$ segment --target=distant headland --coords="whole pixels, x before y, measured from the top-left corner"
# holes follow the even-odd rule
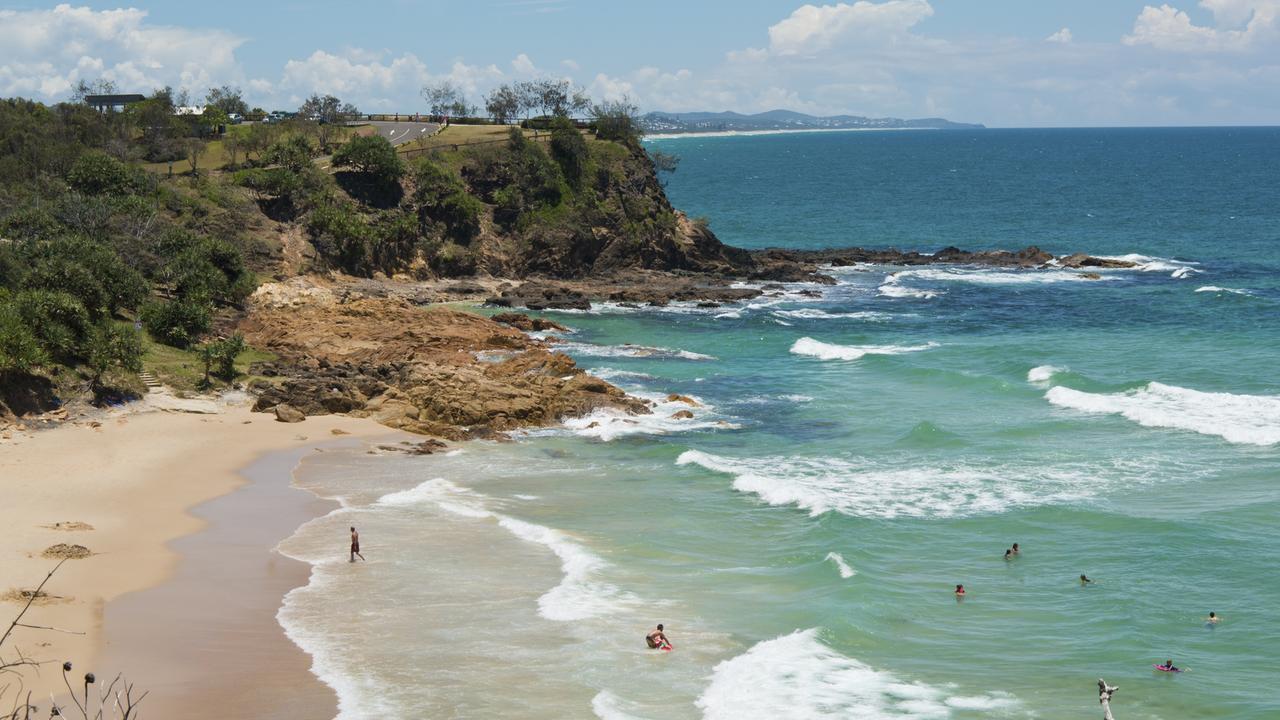
[[[786,110],[773,110],[755,114],[743,114],[735,112],[688,112],[684,113],[650,112],[640,117],[640,123],[646,132],[652,134],[675,134],[812,130],[876,129],[983,129],[985,125],[954,122],[940,118],[901,119],[897,118],[874,118],[851,115],[817,116]]]

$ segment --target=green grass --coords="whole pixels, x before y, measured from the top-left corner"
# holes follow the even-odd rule
[[[204,375],[204,366],[199,352],[194,349],[180,349],[158,343],[148,336],[144,336],[144,353],[143,362],[144,370],[153,373],[160,382],[180,391],[193,392],[200,390]],[[277,360],[277,356],[269,352],[249,347],[236,358],[237,379],[245,382],[254,378],[247,376],[249,366],[256,362],[267,362]],[[215,378],[214,383],[221,384]]]

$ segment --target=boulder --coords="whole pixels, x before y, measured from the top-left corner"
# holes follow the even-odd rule
[[[274,411],[277,421],[287,423],[299,423],[304,421],[306,416],[299,410],[287,404],[279,404],[274,407]]]
[[[693,419],[695,416],[691,411],[687,410],[680,410],[670,416],[671,419]]]

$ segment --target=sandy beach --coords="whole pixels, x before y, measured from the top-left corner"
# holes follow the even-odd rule
[[[273,619],[284,591],[306,582],[306,567],[271,553],[271,548],[301,523],[328,510],[310,494],[289,488],[291,467],[321,444],[387,435],[387,429],[370,421],[337,416],[312,417],[302,424],[285,424],[243,408],[223,406],[216,415],[156,412],[124,414],[104,419],[99,427],[73,423],[14,442],[0,443],[0,521],[7,533],[0,559],[0,612],[5,622],[20,610],[19,591],[33,589],[58,562],[43,553],[58,543],[86,546],[92,555],[67,561],[45,587],[46,594],[23,619],[28,624],[60,628],[56,631],[19,628],[12,640],[25,655],[50,664],[24,678],[33,703],[48,706],[50,693],[65,692],[58,664],[70,659],[75,679],[90,670],[106,680],[123,671],[139,688],[154,689],[151,711],[174,707],[184,692],[199,699],[237,672],[260,674],[260,686],[307,688],[313,707],[332,707],[332,694],[308,674],[309,659],[286,639]],[[247,571],[235,588],[236,603],[220,602],[207,591],[227,578],[209,574],[212,567]],[[177,612],[163,603],[182,602],[193,596],[203,597],[204,604]],[[165,618],[186,623],[182,635],[165,634]],[[222,496],[235,499],[203,509],[196,507]],[[181,547],[172,541],[185,536],[205,537]],[[238,649],[251,645],[262,652],[247,658]],[[226,717],[226,709],[203,705],[213,716]],[[210,544],[234,538],[224,553]],[[213,637],[225,652],[208,652]],[[220,561],[197,566],[200,556]],[[163,677],[147,678],[163,666]],[[242,472],[266,456],[248,475]],[[231,624],[240,636],[225,634]],[[119,611],[111,602],[123,597]]]

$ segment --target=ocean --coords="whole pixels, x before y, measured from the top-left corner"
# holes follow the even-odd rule
[[[603,412],[501,443],[471,443],[440,457],[329,451],[305,462],[296,482],[344,506],[302,527],[280,550],[315,565],[310,584],[289,594],[278,618],[341,698],[341,718],[712,718],[1096,718],[1098,677],[1120,687],[1112,708],[1121,719],[1280,718],[1275,681],[1280,652],[1280,244],[1280,130],[1219,128],[858,132],[653,140],[650,146],[682,157],[667,186],[674,205],[706,219],[725,242],[746,247],[1041,248],[1132,259],[1139,266],[1089,279],[1072,270],[857,266],[832,270],[836,286],[789,284],[753,301],[715,308],[599,306],[588,312],[544,314],[572,328],[562,346],[584,367],[657,404],[655,415],[632,419]],[[647,650],[642,637],[663,622],[675,647],[670,653]],[[367,563],[346,563],[346,526],[358,526]],[[1168,658],[1189,673],[1154,672]],[[1007,562],[1003,552],[1016,541],[1023,553]]]

